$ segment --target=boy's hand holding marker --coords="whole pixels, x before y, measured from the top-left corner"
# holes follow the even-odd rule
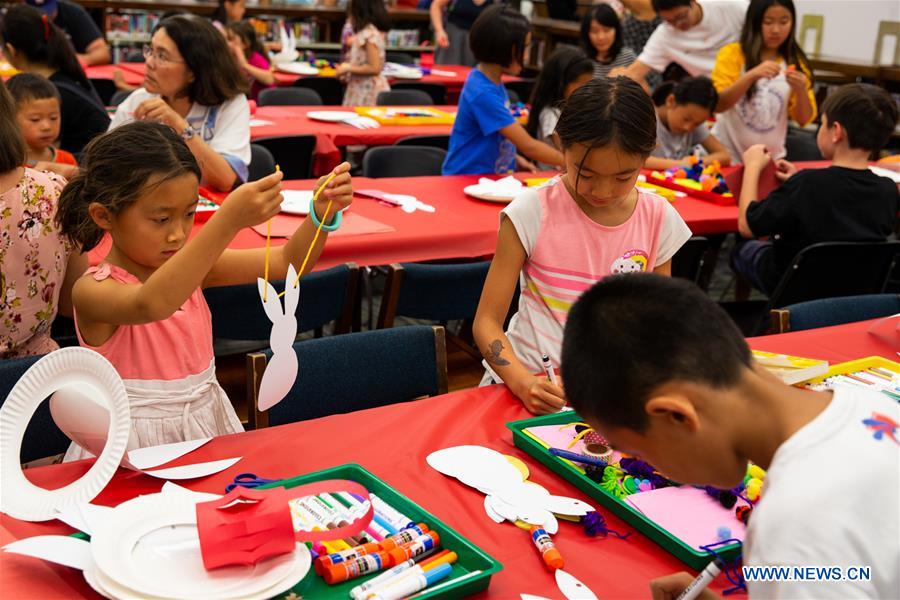
[[[559,381],[557,385],[545,377],[531,376],[514,386],[510,386],[516,396],[520,398],[525,406],[530,412],[540,415],[557,413],[567,404],[565,393]]]

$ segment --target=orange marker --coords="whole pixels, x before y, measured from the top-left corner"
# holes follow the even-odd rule
[[[411,542],[423,535],[429,533],[429,527],[422,522],[412,527],[403,530],[393,535],[387,537],[379,543],[382,551],[389,551]]]
[[[454,564],[459,556],[454,552],[445,550],[424,562],[420,565],[423,571],[428,571],[441,565],[442,564]]]
[[[549,569],[553,571],[563,568],[564,564],[564,559],[554,545],[550,536],[542,527],[534,526],[530,528],[532,540],[535,546],[541,554],[542,558]]]
[[[427,534],[421,536],[410,542],[392,550],[388,553],[392,560],[392,564],[398,564],[407,560],[414,558],[439,546],[440,542],[440,538],[436,531],[432,531]]]

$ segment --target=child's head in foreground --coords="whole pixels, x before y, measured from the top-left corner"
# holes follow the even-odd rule
[[[60,96],[56,88],[47,78],[31,73],[21,73],[9,79],[7,86],[16,104],[16,118],[24,139],[31,152],[42,153],[59,137],[61,124]]]
[[[822,121],[817,138],[818,146],[824,158],[829,159],[833,158],[836,148],[844,142],[849,149],[864,150],[870,153],[878,152],[887,143],[897,124],[898,118],[898,110],[897,103],[885,89],[874,85],[855,83],[842,86],[836,91],[828,96],[822,106]]]
[[[586,292],[571,309],[565,329],[561,365],[568,400],[579,414],[606,437],[613,447],[628,454],[638,456],[678,482],[733,487],[744,477],[747,461],[733,449],[747,423],[736,423],[730,411],[741,402],[746,376],[750,374],[752,356],[743,336],[727,314],[692,282],[653,274],[629,274],[607,277]]]

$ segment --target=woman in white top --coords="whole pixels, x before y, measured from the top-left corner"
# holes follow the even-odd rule
[[[133,120],[148,120],[167,124],[180,134],[201,166],[203,185],[226,192],[247,179],[250,156],[250,113],[245,94],[246,83],[236,64],[224,38],[207,20],[188,15],[178,15],[162,20],[154,31],[150,44],[144,47],[147,68],[143,87],[135,91],[117,108],[110,130]]]

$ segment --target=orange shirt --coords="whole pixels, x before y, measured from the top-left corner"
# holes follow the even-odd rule
[[[78,166],[74,156],[70,153],[64,150],[60,149],[55,149],[55,155],[53,161],[60,164],[74,165]]]

